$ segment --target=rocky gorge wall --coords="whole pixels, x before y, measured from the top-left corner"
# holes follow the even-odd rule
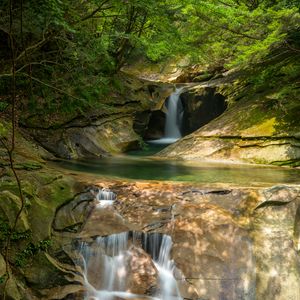
[[[283,97],[274,90],[267,89],[260,93],[250,93],[249,86],[245,86],[235,78],[227,77],[202,83],[191,88],[195,95],[202,95],[204,86],[215,88],[217,93],[223,96],[230,104],[226,111],[199,129],[163,150],[159,155],[171,158],[190,159],[198,159],[246,163],[285,165],[290,165],[295,166],[299,165],[300,155],[300,109],[299,98]]]
[[[31,115],[28,111],[26,116],[23,116],[20,125],[43,147],[58,157],[72,159],[92,157],[99,157],[128,151],[128,150],[140,148],[143,133],[147,128],[151,111],[161,109],[165,100],[171,93],[173,89],[173,85],[139,79],[128,74],[122,74],[120,80],[123,86],[120,90],[114,91],[105,99],[99,99],[100,108],[91,109],[82,113],[70,115],[52,114],[47,118],[37,115]]]
[[[298,165],[300,156],[299,125],[299,99],[286,96],[285,98],[271,89],[253,93],[251,86],[244,83],[240,78],[241,74],[234,73],[211,75],[208,82],[206,77],[199,82],[175,84],[184,87],[181,97],[181,102],[184,109],[182,126],[181,130],[184,138],[161,152],[161,156],[184,159],[224,160],[230,162],[284,165]],[[112,92],[107,99],[102,99],[103,105],[102,109],[97,108],[65,119],[61,117],[57,118],[51,116],[51,121],[42,121],[39,116],[27,116],[21,122],[21,126],[29,132],[39,144],[58,157],[65,158],[76,158],[99,157],[140,148],[144,140],[161,138],[164,133],[166,110],[165,104],[168,97],[174,90],[175,85],[166,77],[165,82],[157,81],[152,81],[146,78],[140,79],[128,73],[120,74],[123,89],[118,92]],[[195,79],[200,80],[197,75]]]

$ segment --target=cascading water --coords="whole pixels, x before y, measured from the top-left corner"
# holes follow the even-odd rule
[[[182,91],[182,88],[179,88],[169,97],[167,105],[166,121],[165,126],[164,138],[172,139],[176,140],[180,138],[181,138],[181,129],[180,129],[182,121],[182,111],[183,113],[182,105],[180,99],[180,95]]]
[[[116,194],[108,189],[102,188],[104,189],[98,189],[97,193],[96,194],[96,198],[98,202],[97,206],[101,208],[102,207],[109,206],[113,204],[116,199]]]
[[[159,278],[161,290],[159,299],[167,300],[172,299],[181,299],[177,284],[177,283],[174,277],[175,265],[174,261],[170,259],[170,254],[172,246],[172,241],[171,237],[167,235],[163,235],[162,237],[158,234],[155,233],[145,239],[148,244],[150,241],[150,249],[151,249],[150,253],[154,260],[155,265],[159,273]],[[161,243],[158,241],[161,240]]]
[[[86,243],[82,243],[80,252],[84,259],[85,271],[85,282],[87,290],[86,299],[104,300],[127,299],[175,300],[182,300],[178,288],[177,283],[173,275],[175,267],[174,261],[170,260],[170,253],[172,246],[172,241],[170,236],[154,233],[150,234],[132,233],[125,232],[123,233],[115,234],[105,237],[101,237],[97,238],[95,243],[90,244]],[[157,268],[158,278],[157,286],[160,287],[149,296],[131,293],[129,288],[131,273],[130,266],[136,264],[135,249],[140,249],[142,248],[151,255],[153,265]]]
[[[156,140],[149,141],[150,143],[159,144],[169,144],[173,143],[182,137],[181,131],[181,127],[183,114],[183,109],[182,104],[180,100],[180,96],[182,92],[183,88],[176,88],[175,92],[170,95],[167,102],[167,108],[165,125],[164,132],[164,137],[160,139]]]

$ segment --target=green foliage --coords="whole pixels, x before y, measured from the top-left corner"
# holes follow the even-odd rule
[[[5,275],[0,276],[0,284],[3,284],[5,281],[7,277],[7,274],[3,274]]]
[[[20,5],[16,4],[13,13],[13,34],[16,48],[17,68],[17,84],[19,93],[24,102],[23,106],[38,115],[54,114],[58,112],[71,114],[82,113],[91,107],[99,108],[111,91],[120,90],[120,85],[115,84],[113,77],[124,64],[132,62],[131,58],[145,58],[153,62],[160,63],[171,58],[188,56],[191,62],[200,64],[212,68],[232,68],[247,69],[263,62],[278,49],[294,54],[299,53],[300,44],[299,21],[299,1],[278,0],[274,1],[198,0],[147,0],[106,0],[77,1],[65,0],[32,0],[24,2],[23,10],[23,28],[21,36],[20,23]],[[0,111],[5,110],[9,102],[7,97],[10,88],[10,63],[9,46],[0,53],[1,73],[7,75],[0,77]],[[0,5],[1,17],[0,28],[4,28],[0,35],[0,43],[8,46],[8,37],[5,33],[9,29],[8,16],[8,0]],[[260,80],[269,76],[262,73]]]
[[[31,232],[30,230],[22,231],[17,231],[11,232],[11,229],[9,225],[8,221],[4,220],[5,219],[0,218],[0,241],[5,241],[10,234],[11,234],[11,241],[17,241],[29,239],[31,236]]]
[[[38,253],[42,251],[46,251],[51,247],[52,241],[48,239],[45,240],[41,241],[40,240],[37,244],[29,243],[26,247],[26,248],[21,251],[22,252],[17,253],[15,260],[15,265],[19,267],[23,267],[27,265],[32,258]]]

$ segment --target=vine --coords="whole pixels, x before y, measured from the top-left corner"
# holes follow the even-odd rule
[[[10,255],[9,251],[11,242],[15,234],[18,221],[24,209],[25,205],[25,199],[22,188],[21,181],[16,171],[13,157],[15,149],[16,122],[16,107],[17,103],[16,90],[16,64],[15,49],[13,33],[13,1],[9,0],[9,37],[11,61],[11,74],[12,72],[11,81],[11,139],[8,144],[4,139],[0,139],[1,143],[6,150],[8,155],[10,168],[12,171],[17,184],[18,191],[19,195],[19,199],[21,200],[21,205],[17,213],[11,229],[9,231],[6,238],[3,257],[4,257],[5,263],[4,285],[3,289],[2,298],[4,300],[6,299],[6,292],[7,284],[10,278]],[[21,28],[23,21],[22,22],[23,15],[22,10],[23,8],[21,4],[21,13],[20,17],[21,21]],[[22,27],[21,32],[22,34]]]

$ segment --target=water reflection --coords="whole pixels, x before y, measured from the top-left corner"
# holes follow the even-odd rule
[[[63,161],[59,163],[63,168],[71,170],[101,175],[108,177],[112,177],[142,180],[160,180],[185,181],[207,183],[224,183],[243,184],[268,183],[277,184],[281,183],[300,184],[300,170],[276,167],[269,167],[245,165],[226,164],[220,163],[171,161],[165,160],[158,160],[150,158],[130,156],[118,156],[106,158],[72,161]]]

